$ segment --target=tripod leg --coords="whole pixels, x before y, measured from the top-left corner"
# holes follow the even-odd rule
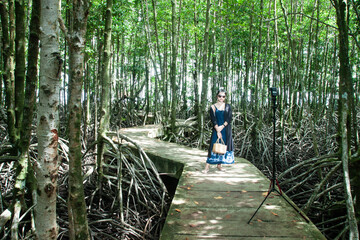
[[[271,193],[271,191],[269,191],[264,199],[258,207],[257,209],[248,222],[249,225],[251,221],[258,211],[269,196]]]
[[[274,190],[279,193],[279,194],[293,209],[308,223],[310,222],[308,218],[305,216],[303,214],[300,210],[301,209],[299,209],[285,197],[284,198],[283,194],[276,189]]]
[[[280,195],[282,195],[282,191],[278,180],[276,178],[276,183],[280,192]]]

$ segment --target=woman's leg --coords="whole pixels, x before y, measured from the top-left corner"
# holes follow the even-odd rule
[[[209,171],[210,164],[208,163],[206,163],[205,168],[205,169],[201,172],[206,173]]]
[[[225,145],[227,144],[226,133],[226,129],[224,128],[221,133],[222,135],[223,140]],[[221,164],[217,164],[217,168],[219,171],[223,171]]]

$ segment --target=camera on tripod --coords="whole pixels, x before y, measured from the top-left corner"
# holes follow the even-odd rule
[[[273,111],[273,142],[272,161],[273,159],[272,166],[272,176],[270,180],[270,186],[268,192],[266,196],[256,210],[248,222],[249,225],[251,221],[256,214],[269,196],[272,192],[277,192],[297,213],[308,223],[311,221],[304,215],[303,214],[300,209],[299,209],[291,202],[286,198],[284,196],[281,189],[278,181],[276,177],[275,156],[275,145],[276,137],[275,139],[276,129],[275,131],[276,123],[276,96],[278,95],[277,88],[275,87],[269,87],[269,91],[272,98],[273,106],[272,105]],[[278,189],[276,187],[277,185]]]
[[[273,98],[277,96],[278,95],[277,88],[275,87],[270,87],[269,90],[270,93]]]

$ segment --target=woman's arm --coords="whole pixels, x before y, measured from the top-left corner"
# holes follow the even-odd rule
[[[225,109],[225,113],[224,117],[225,123],[224,121],[224,126],[226,126],[230,124],[232,120],[232,110],[230,105],[228,104],[226,104]]]
[[[209,110],[210,117],[213,125],[215,127],[217,126],[217,122],[214,109],[213,105],[212,105]]]

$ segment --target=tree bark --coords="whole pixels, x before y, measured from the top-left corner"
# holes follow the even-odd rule
[[[149,66],[149,61],[148,56],[150,53],[149,51],[146,55],[145,60],[145,100],[146,104],[145,108],[144,125],[146,124],[146,120],[148,116],[150,109],[150,83]]]
[[[181,112],[184,113],[185,118],[187,118],[188,117],[187,112],[188,114],[187,97],[187,69],[188,49],[188,42],[189,38],[188,33],[186,33],[182,41],[182,85],[181,95],[182,99],[182,108]]]
[[[142,7],[143,17],[145,22],[145,26],[144,31],[146,36],[146,40],[148,48],[148,53],[146,54],[145,65],[145,69],[146,89],[150,89],[150,79],[149,58],[153,64],[153,68],[155,72],[155,80],[154,105],[155,105],[154,110],[154,116],[156,115],[158,98],[157,85],[159,79],[156,61],[156,55],[155,51],[156,51],[155,47],[154,47],[151,39],[150,30],[149,15],[148,2],[146,1],[142,1]],[[148,90],[146,92],[146,117],[150,111],[150,98]],[[158,43],[158,36],[156,30],[157,30],[156,17],[156,9],[154,1],[153,0],[154,8],[154,21],[155,29],[156,43]],[[161,57],[159,53],[160,71],[160,73],[162,68],[161,63]],[[144,123],[145,125],[145,120]]]
[[[163,84],[163,89],[162,87],[163,93],[163,99],[164,97],[163,106],[163,116],[164,116],[163,120],[163,124],[166,125],[168,124],[169,112],[169,105],[168,86],[168,31],[166,28],[164,31],[164,44],[163,42],[164,48],[163,68],[163,77],[161,81]]]
[[[261,18],[260,20],[258,32],[259,32],[258,43],[257,55],[256,68],[255,72],[257,72],[256,76],[255,93],[255,102],[257,103],[254,110],[256,116],[259,116],[257,125],[258,124],[263,121],[262,116],[263,116],[260,112],[262,108],[262,104],[263,104],[261,96],[260,98],[261,88],[261,82],[263,74],[263,66],[261,66],[262,50],[263,41],[262,37],[263,19]],[[263,0],[261,0],[260,3],[260,14],[263,15],[263,9],[264,5]]]
[[[25,7],[24,0],[15,0],[15,19],[16,27],[15,36],[16,34],[15,43],[15,106],[16,126],[15,124],[16,130],[16,137],[17,145],[19,144],[21,127],[23,120],[24,95],[25,83],[25,32],[26,34],[25,27],[25,18],[26,20],[25,11]]]
[[[33,117],[34,110],[36,102],[36,92],[38,81],[38,67],[40,32],[40,0],[32,0],[32,8],[30,26],[29,40],[28,49],[27,68],[26,81],[25,94],[23,116],[27,121],[22,121],[21,134],[21,144],[20,144],[22,148],[21,153],[25,153],[27,154],[30,143],[31,135],[31,129]]]
[[[103,51],[103,44],[101,41],[97,41],[97,55],[98,61],[96,65],[96,76],[94,80],[95,91],[94,96],[94,138],[98,140],[99,139],[98,134],[98,129],[99,123],[98,125],[99,115],[99,111],[100,111],[98,103],[98,99],[100,99],[100,95],[101,87],[100,83],[101,73],[101,67]],[[97,30],[97,35],[101,35],[99,34],[103,32],[98,29]],[[98,152],[98,147],[96,144],[95,148],[95,152]],[[95,159],[97,163],[97,156],[95,156]]]
[[[198,111],[199,107],[199,100],[200,102],[199,95],[199,84],[198,80],[199,56],[199,46],[197,32],[198,23],[197,8],[197,2],[198,1],[194,0],[194,27],[196,31],[194,31],[194,41],[195,47],[194,45],[195,50],[194,57],[194,64],[192,73],[193,77],[194,93],[193,103],[194,107],[194,113],[197,117],[199,119]],[[200,126],[198,128],[200,131]]]
[[[157,24],[157,17],[156,0],[152,0],[153,12],[154,29],[154,33],[156,40],[156,47],[158,58],[160,71],[160,75],[161,77],[159,82],[158,80],[155,84],[155,111],[158,110],[158,106],[157,108],[159,95],[158,92],[158,88],[160,88],[161,90],[160,81],[165,81],[165,79],[162,60],[160,45],[159,40],[159,36]],[[158,79],[157,77],[156,80]]]
[[[84,64],[85,68],[84,73],[85,71],[84,82],[84,94],[85,92],[84,107],[85,111],[84,115],[84,125],[83,129],[84,133],[84,141],[87,142],[88,140],[89,134],[88,136],[89,127],[91,124],[91,78],[90,79],[91,73],[91,65],[88,61],[88,57],[85,57],[85,62]]]
[[[204,42],[202,54],[202,82],[201,101],[199,105],[198,121],[200,133],[199,143],[199,147],[203,147],[202,146],[205,140],[204,139],[204,116],[208,102],[207,98],[208,94],[208,80],[209,72],[208,59],[209,39],[210,17],[210,6],[211,8],[210,0],[207,0],[206,15],[205,31],[204,36]]]
[[[40,66],[39,98],[37,131],[38,143],[38,159],[35,164],[35,168],[37,180],[37,203],[35,207],[35,223],[37,232],[36,234],[38,239],[56,239],[58,234],[58,227],[56,223],[56,199],[58,171],[59,162],[58,161],[58,134],[59,118],[58,114],[59,102],[60,78],[62,66],[62,61],[59,46],[59,22],[58,24],[60,2],[57,0],[41,0],[41,11],[40,24],[41,32],[40,39],[41,43]]]
[[[105,23],[104,42],[102,63],[101,78],[101,83],[102,87],[101,92],[100,118],[100,122],[98,132],[98,153],[97,166],[99,177],[99,181],[101,181],[103,176],[103,162],[104,144],[103,139],[106,135],[106,131],[107,131],[109,127],[110,111],[109,105],[110,99],[110,90],[109,86],[111,85],[110,66],[111,54],[111,45],[112,23],[112,12],[113,0],[107,0],[106,10],[105,17]]]
[[[349,42],[348,38],[349,24],[349,3],[343,0],[331,0],[336,10],[336,18],[339,34],[339,60],[340,64],[339,75],[339,123],[340,147],[341,159],[343,166],[345,189],[345,197],[346,201],[348,222],[350,231],[349,236],[349,240],[359,239],[359,234],[350,183],[349,165],[349,161],[351,158],[351,105],[353,102],[353,87],[350,64],[349,57]],[[355,187],[354,192],[357,200],[360,196],[358,189],[359,187],[359,177],[358,177],[360,170],[357,166],[352,166],[352,172],[355,173],[355,181],[354,183]],[[358,202],[357,207],[360,206]]]
[[[10,142],[14,147],[16,142],[15,102],[15,79],[14,72],[15,66],[14,62],[15,46],[14,42],[15,40],[15,27],[14,4],[14,0],[9,0],[7,5],[6,1],[1,1],[0,4],[1,17],[2,29],[2,33],[3,47],[2,45],[4,72],[3,77],[5,88],[5,102],[7,113],[7,119],[8,131]]]
[[[30,25],[30,30],[28,50],[27,68],[25,96],[24,100],[23,117],[28,121],[22,121],[20,136],[20,155],[18,160],[18,164],[16,180],[14,187],[14,195],[16,203],[15,206],[21,206],[20,203],[24,201],[24,191],[28,174],[28,170],[31,165],[28,154],[31,137],[31,129],[33,121],[33,115],[36,102],[36,90],[38,82],[38,78],[37,74],[38,68],[39,43],[40,27],[40,0],[32,0],[32,9]]]
[[[172,52],[170,76],[171,86],[171,121],[170,119],[171,127],[171,133],[175,133],[176,115],[177,99],[178,101],[177,92],[177,88],[178,88],[176,80],[176,71],[177,53],[177,49],[178,49],[177,45],[178,41],[177,40],[176,21],[176,0],[171,0],[172,12],[172,31],[171,52]],[[181,5],[180,8],[178,9],[181,9]]]
[[[86,41],[87,20],[89,7],[89,2],[86,0],[81,1],[73,0],[72,5],[73,8],[71,14],[71,27],[69,37],[69,70],[70,74],[69,89],[68,111],[69,111],[68,129],[69,143],[69,178],[68,182],[69,188],[68,202],[69,224],[69,231],[70,239],[77,239],[81,240],[86,239],[90,239],[88,225],[85,199],[83,183],[82,164],[81,129],[82,103],[81,102],[82,89],[84,74],[84,52]]]

